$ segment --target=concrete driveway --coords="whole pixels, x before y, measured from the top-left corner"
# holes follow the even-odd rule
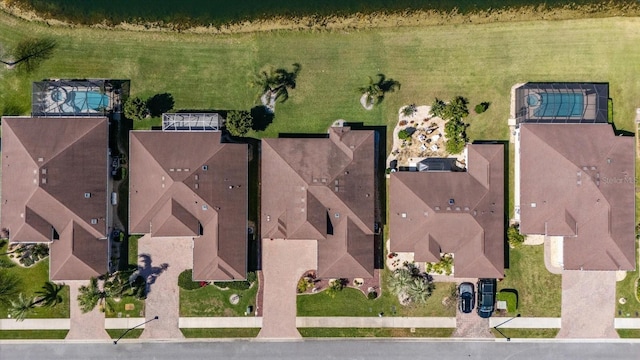
[[[317,241],[304,240],[262,239],[262,272],[264,277],[263,314],[262,328],[257,337],[262,338],[273,338],[290,339],[301,338],[296,326],[297,307],[296,309],[297,285],[300,278],[306,271],[317,269]]]
[[[166,339],[185,338],[179,328],[179,296],[178,277],[181,272],[192,267],[193,259],[192,248],[193,240],[189,237],[161,238],[152,238],[148,235],[139,239],[138,248],[140,272],[148,281],[148,293],[145,305],[145,317],[147,321],[159,315],[159,319],[146,324],[140,339]]]
[[[562,276],[562,308],[561,329],[558,334],[557,338],[619,338],[614,326],[616,295],[616,271],[574,271],[564,270]]]
[[[69,281],[65,282],[70,288],[70,328],[65,339],[84,340],[111,339],[109,335],[105,330],[105,314],[99,310],[98,305],[90,312],[83,314],[79,308],[77,299],[79,291],[79,287],[83,285],[88,285],[89,281]]]

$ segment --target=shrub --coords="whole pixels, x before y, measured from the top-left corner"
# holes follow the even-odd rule
[[[134,120],[141,120],[145,118],[149,115],[149,110],[146,101],[145,101],[138,97],[131,97],[127,99],[124,105],[124,114],[126,118]]]
[[[300,278],[298,283],[297,286],[297,292],[299,293],[303,293],[307,291],[312,285],[308,278],[307,277],[303,277],[301,278]]]
[[[437,98],[436,97],[433,103],[432,103],[430,112],[432,116],[438,117],[442,118],[444,114],[444,111],[446,107],[447,106],[445,102]]]
[[[236,136],[244,136],[248,131],[252,129],[253,123],[253,118],[249,111],[229,111],[225,124],[226,128],[231,135]]]
[[[193,277],[191,269],[183,271],[179,276],[178,281],[178,283],[179,287],[185,290],[194,290],[200,288],[200,286],[199,282],[193,281]]]
[[[245,290],[249,289],[251,285],[248,281],[242,280],[240,281],[216,282],[214,282],[215,285],[221,288],[226,288],[236,290]]]
[[[247,273],[247,280],[249,283],[253,283],[257,281],[257,276],[256,272],[252,271]]]
[[[457,154],[461,153],[464,149],[465,145],[465,142],[459,139],[451,139],[446,142],[445,147],[446,151],[450,154]]]
[[[377,292],[373,291],[372,291],[367,294],[367,298],[370,300],[372,300],[376,299],[378,295],[377,296]]]
[[[426,267],[425,269],[427,273],[435,273],[440,274],[451,275],[453,266],[453,256],[450,254],[444,254],[441,258],[439,262],[435,263],[426,263]]]
[[[406,116],[407,117],[411,117],[417,112],[417,108],[415,104],[411,104],[406,106],[401,110],[402,115]]]
[[[524,242],[525,238],[526,237],[519,232],[519,227],[516,225],[511,225],[507,230],[507,238],[509,243],[511,247],[516,247],[520,245]]]
[[[444,110],[443,114],[444,118],[449,119],[460,120],[468,116],[469,112],[467,107],[468,101],[467,99],[461,96],[456,96],[447,104]]]
[[[477,114],[480,114],[484,112],[488,109],[489,105],[489,103],[487,102],[483,102],[481,103],[476,105],[474,109]]]
[[[406,140],[410,138],[411,136],[408,130],[404,129],[403,129],[398,132],[398,138],[401,140]]]

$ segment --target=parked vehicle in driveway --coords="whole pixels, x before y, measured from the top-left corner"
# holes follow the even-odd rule
[[[495,299],[496,289],[496,279],[479,279],[478,284],[478,304],[477,311],[479,316],[483,318],[487,318],[491,316],[494,310]]]
[[[459,308],[461,312],[466,313],[470,313],[474,309],[475,303],[475,297],[474,284],[467,282],[465,282],[459,285],[458,292]]]

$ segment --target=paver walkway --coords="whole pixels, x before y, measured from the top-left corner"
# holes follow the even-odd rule
[[[164,238],[151,238],[148,234],[139,239],[138,246],[140,273],[146,278],[149,285],[147,298],[145,302],[145,314],[146,320],[152,320],[156,315],[160,318],[146,324],[140,339],[172,339],[184,337],[179,328],[179,296],[178,277],[181,272],[192,267],[193,260],[192,251],[192,238],[186,237]]]
[[[79,308],[77,299],[79,291],[79,287],[83,285],[88,285],[88,281],[69,281],[65,283],[70,286],[70,316],[69,331],[65,339],[84,340],[110,339],[109,335],[105,330],[105,314],[96,307],[90,312],[83,314]]]
[[[317,269],[317,241],[302,240],[262,239],[262,271],[264,278],[264,286],[263,309],[263,317],[262,328],[258,336],[260,338],[300,338],[296,323],[296,290],[299,279],[306,271]]]
[[[562,338],[619,338],[614,326],[616,296],[616,271],[574,271],[564,270],[562,276],[562,325],[557,337]]]

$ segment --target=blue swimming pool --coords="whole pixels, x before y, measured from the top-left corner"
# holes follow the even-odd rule
[[[109,98],[105,95],[98,92],[92,91],[72,91],[70,94],[70,99],[73,103],[74,109],[75,107],[77,112],[96,111],[109,107]]]
[[[584,95],[581,93],[549,93],[543,92],[533,95],[532,93],[527,100],[530,107],[535,107],[534,116],[539,118],[552,117],[582,117],[584,110]]]

